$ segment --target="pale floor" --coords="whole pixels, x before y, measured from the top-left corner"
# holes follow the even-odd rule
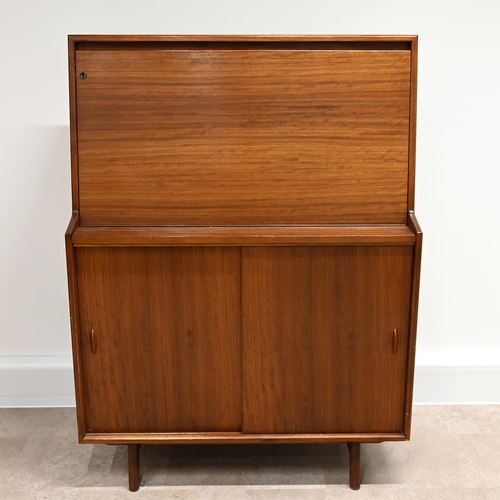
[[[75,409],[0,409],[0,500],[21,499],[88,499],[93,500],[138,499],[215,500],[236,499],[351,499],[404,500],[409,499],[500,500],[500,406],[416,406],[414,412],[412,440],[407,442],[362,445],[362,485],[360,491],[351,491],[348,486],[348,456],[346,445],[157,446],[143,447],[141,453],[143,476],[141,490],[131,494],[127,488],[126,450],[124,446],[77,445]]]

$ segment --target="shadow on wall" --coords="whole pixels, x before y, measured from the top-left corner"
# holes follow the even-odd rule
[[[0,331],[0,355],[25,355],[70,354],[70,337],[64,243],[64,233],[71,214],[70,177],[70,150],[69,125],[57,126],[0,128],[0,149],[2,156],[0,175],[0,230],[3,238],[0,247],[0,315],[2,327]]]

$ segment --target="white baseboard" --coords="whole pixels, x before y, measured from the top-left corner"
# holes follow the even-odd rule
[[[500,404],[500,367],[417,367],[415,375],[414,404]]]
[[[0,356],[0,407],[62,407],[75,405],[73,373],[71,356]],[[415,378],[414,400],[415,404],[500,404],[500,366],[417,366]]]
[[[75,406],[75,402],[72,360],[71,356],[0,356],[0,407],[56,407]]]

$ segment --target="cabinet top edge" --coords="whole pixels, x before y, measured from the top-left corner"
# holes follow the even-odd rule
[[[293,34],[265,35],[202,35],[198,34],[184,35],[116,35],[94,34],[68,34],[68,40],[72,42],[107,42],[111,43],[122,42],[390,42],[399,43],[403,42],[410,43],[417,41],[419,35],[332,35],[328,34],[318,35],[297,35]]]

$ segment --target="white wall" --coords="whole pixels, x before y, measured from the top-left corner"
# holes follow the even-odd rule
[[[118,1],[88,0],[84,2],[26,0],[2,2],[0,20],[0,356],[12,363],[12,356],[60,356],[70,355],[69,324],[63,242],[63,234],[70,215],[70,182],[66,35],[70,33],[251,33],[416,34],[420,35],[416,212],[425,231],[418,341],[418,367],[445,369],[493,369],[485,374],[487,385],[500,371],[500,227],[497,204],[498,200],[500,121],[500,3],[496,0],[459,1],[443,0],[398,1],[264,0],[249,2],[222,0],[166,0]],[[434,375],[427,379],[417,373],[417,388],[433,390],[438,382]],[[450,376],[456,390],[461,376],[472,381],[464,371],[457,377]],[[479,390],[485,380],[478,381],[470,390]]]

